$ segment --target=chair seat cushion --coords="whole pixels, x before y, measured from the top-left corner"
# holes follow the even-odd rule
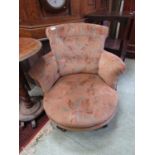
[[[43,102],[44,108],[49,118],[58,124],[62,125],[62,126],[78,128],[85,128],[97,125],[108,121],[116,111],[117,103],[118,100],[116,91],[108,86],[98,75],[92,74],[71,74],[73,75],[68,75],[61,77],[51,89],[44,96],[44,100]]]

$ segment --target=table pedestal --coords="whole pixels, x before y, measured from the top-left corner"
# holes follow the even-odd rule
[[[20,69],[20,88],[19,92],[20,96],[19,115],[20,125],[22,127],[24,127],[24,122],[32,121],[31,122],[32,128],[35,128],[36,126],[35,118],[39,116],[43,111],[43,107],[41,102],[37,100],[37,97],[31,97],[30,99],[30,97],[27,90],[25,86],[25,82],[26,80],[24,76],[23,71],[24,70]]]

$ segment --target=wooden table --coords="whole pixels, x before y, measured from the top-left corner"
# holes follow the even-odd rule
[[[23,65],[23,61],[29,58],[38,52],[39,52],[42,46],[41,42],[38,40],[30,38],[20,38],[19,41],[19,52],[20,70],[20,82],[19,97],[20,95],[19,118],[21,127],[24,127],[24,122],[32,121],[31,122],[31,124],[33,128],[37,126],[36,125],[35,118],[39,116],[43,111],[43,109],[42,105],[40,101],[32,101],[32,98],[29,96],[27,86],[26,88],[27,82],[27,81],[24,74]]]

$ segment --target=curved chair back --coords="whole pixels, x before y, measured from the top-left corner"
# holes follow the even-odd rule
[[[55,57],[58,64],[59,71],[60,75],[63,75],[77,73],[97,73],[98,71],[98,65],[100,57],[104,47],[105,40],[108,34],[108,27],[94,24],[80,23],[71,23],[67,24],[63,24],[55,26],[48,27],[46,30],[46,34],[49,39],[52,52]]]

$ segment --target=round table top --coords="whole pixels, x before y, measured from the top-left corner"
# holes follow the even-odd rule
[[[40,41],[32,38],[28,38],[23,37],[19,38],[19,61],[23,61],[23,60],[27,59],[38,52],[39,52],[40,48],[41,50],[42,45]]]

